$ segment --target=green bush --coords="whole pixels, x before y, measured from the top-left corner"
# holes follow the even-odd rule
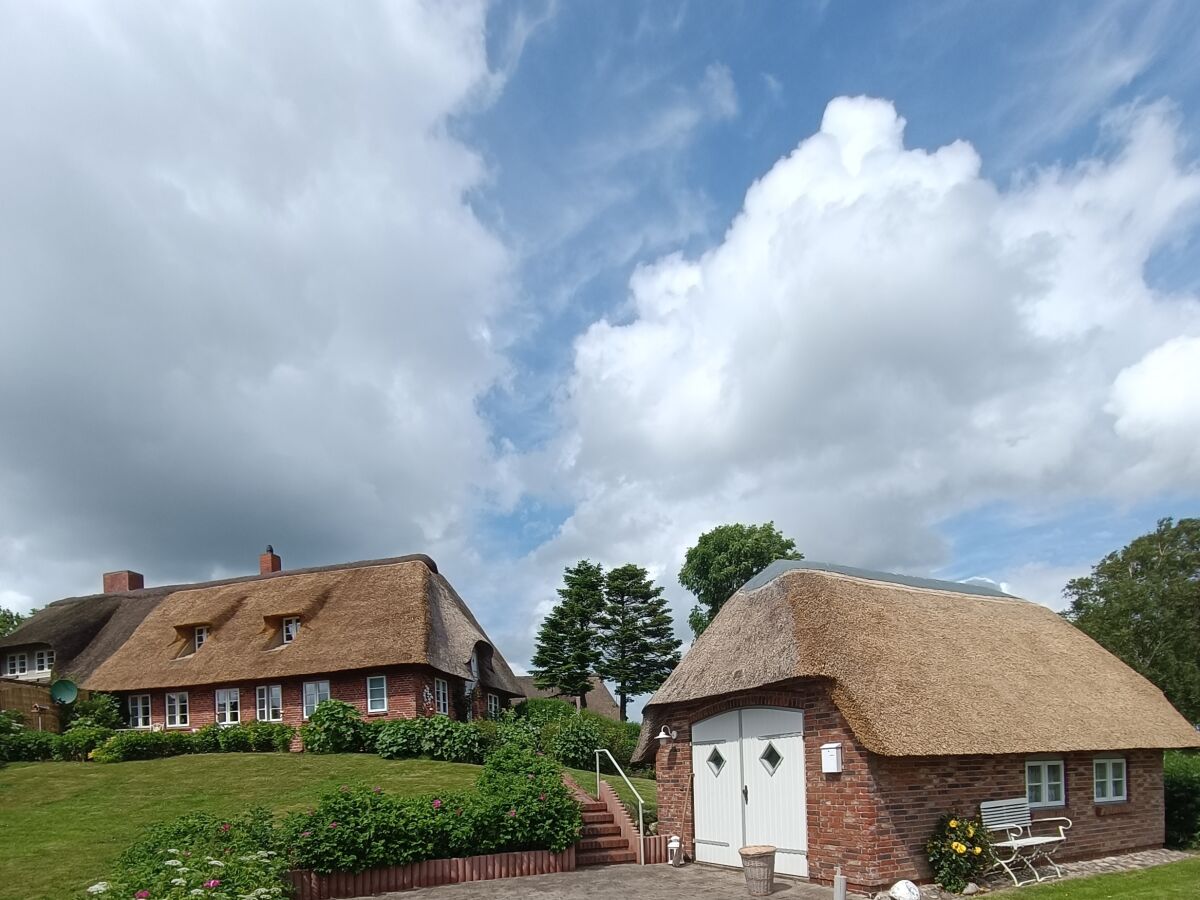
[[[1200,754],[1173,751],[1165,754],[1164,763],[1164,791],[1167,846],[1179,849],[1200,848]]]
[[[412,719],[390,720],[379,727],[375,737],[375,750],[382,758],[393,759],[417,758],[422,754],[423,735],[422,718]]]
[[[315,810],[291,815],[284,825],[288,843],[293,849],[294,865],[324,873],[406,864],[432,859],[531,849],[563,850],[577,839],[582,825],[579,807],[561,781],[561,769],[556,763],[519,748],[507,748],[496,752],[481,774],[475,791],[399,797],[384,793],[380,788],[345,786],[322,797]]]
[[[186,734],[146,731],[122,731],[115,734],[94,750],[93,759],[97,762],[107,763],[160,758],[188,752],[192,745],[191,736]]]
[[[56,756],[59,736],[51,732],[27,730],[23,728],[17,731],[0,735],[0,761],[27,761],[31,762],[51,760]]]
[[[113,736],[114,732],[111,728],[95,726],[84,724],[75,724],[58,738],[56,750],[56,759],[71,761],[86,761],[94,750]]]
[[[548,751],[567,766],[586,769],[595,764],[595,750],[602,745],[601,728],[590,718],[581,715],[561,722]]]
[[[221,752],[250,752],[252,748],[252,741],[249,726],[233,725],[219,728],[218,734],[218,745]]]
[[[394,759],[424,757],[445,761],[479,763],[484,757],[485,736],[493,726],[491,722],[458,722],[443,715],[390,721],[379,727],[375,742],[376,753],[385,758]]]
[[[538,750],[538,730],[530,720],[519,716],[513,710],[505,710],[495,722],[498,740],[498,744],[502,746],[516,746],[531,750]]]
[[[964,818],[952,812],[942,816],[926,846],[926,850],[935,881],[948,891],[959,893],[969,882],[981,880],[983,874],[994,862],[989,834],[978,818]]]
[[[223,820],[204,813],[193,813],[171,822],[148,827],[141,839],[119,857],[102,893],[120,898],[145,897],[166,900],[179,900],[199,895],[216,898],[253,897],[258,898],[285,897],[289,892],[284,879],[288,866],[279,830],[275,828],[269,810],[255,809],[239,817]],[[94,884],[84,897],[99,892]]]
[[[537,730],[548,723],[573,718],[577,713],[576,707],[571,703],[557,699],[541,699],[535,698],[526,700],[517,705],[515,712],[518,717],[527,720]]]
[[[0,736],[12,735],[24,730],[24,720],[22,714],[16,710],[0,710]]]
[[[250,745],[249,749],[255,752],[289,752],[296,731],[292,726],[281,723],[260,722],[256,721],[239,727],[244,729],[248,736]]]
[[[222,726],[211,723],[200,728],[192,734],[194,753],[221,753],[220,736]]]
[[[122,727],[123,721],[119,701],[115,696],[103,693],[94,693],[85,698],[79,699],[69,706],[68,726],[86,725],[115,729]]]
[[[301,727],[301,736],[305,751],[317,753],[336,753],[361,752],[364,744],[365,725],[358,710],[353,706],[342,701],[330,699],[321,702],[312,713],[307,723]]]

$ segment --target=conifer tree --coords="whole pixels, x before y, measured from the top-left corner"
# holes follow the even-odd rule
[[[564,584],[557,592],[560,599],[540,626],[531,668],[537,687],[567,696],[578,697],[582,706],[587,707],[586,696],[591,689],[590,679],[599,661],[600,651],[596,636],[598,616],[604,603],[604,573],[601,565],[582,560],[564,570]]]
[[[675,637],[671,618],[662,588],[654,585],[645,569],[632,563],[608,571],[605,579],[604,606],[598,619],[601,656],[598,672],[605,679],[615,683],[620,705],[621,721],[627,720],[627,703],[631,697],[652,692],[662,684],[679,661],[681,642]]]

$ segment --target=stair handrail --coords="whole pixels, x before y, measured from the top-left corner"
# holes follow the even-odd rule
[[[596,779],[596,795],[598,799],[601,795],[601,788],[600,757],[601,753],[607,756],[618,773],[638,800],[638,849],[639,865],[645,865],[644,801],[640,793],[626,775],[609,750],[605,748],[595,749]]]

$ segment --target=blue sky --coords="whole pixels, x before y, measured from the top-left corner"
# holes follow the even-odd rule
[[[958,579],[984,577],[1054,606],[1065,582],[1163,517],[1196,515],[1200,490],[1200,269],[1197,256],[1200,7],[1192,3],[496,3],[430,7],[398,2],[296,12],[290,4],[60,7],[0,4],[0,421],[0,604],[22,609],[98,588],[100,571],[131,566],[157,584],[246,572],[269,541],[289,567],[418,551],[432,553],[512,662],[525,664],[563,568],[580,558],[646,565],[666,588],[684,638],[690,599],[674,579],[685,549],[701,531],[726,521],[775,521],[810,558]]]

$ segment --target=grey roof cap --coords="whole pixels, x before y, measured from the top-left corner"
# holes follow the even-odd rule
[[[999,598],[1019,599],[997,589],[974,583],[939,580],[871,570],[842,565],[804,560],[777,560],[746,583],[740,590],[748,592],[759,589],[785,573],[796,570],[813,570],[834,573],[862,579],[891,583],[912,587]]]

